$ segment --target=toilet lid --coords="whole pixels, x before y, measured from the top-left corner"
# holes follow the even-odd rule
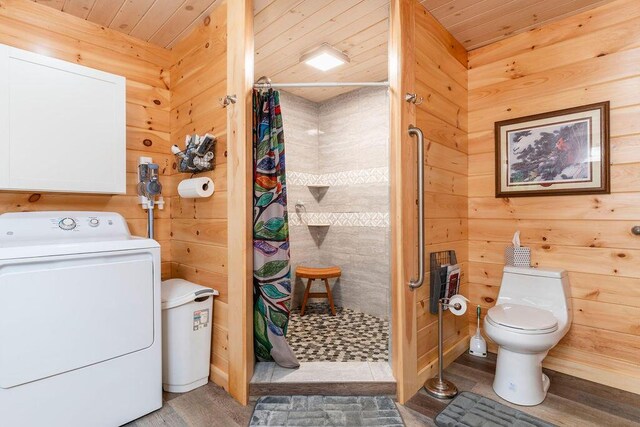
[[[552,332],[556,330],[558,326],[558,321],[550,311],[533,307],[516,304],[501,304],[489,309],[487,316],[492,323],[511,328],[524,331]]]

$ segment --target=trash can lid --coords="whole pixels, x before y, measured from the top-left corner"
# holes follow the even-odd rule
[[[167,309],[176,307],[193,301],[197,298],[219,295],[218,291],[210,288],[192,283],[183,279],[170,279],[162,282],[161,287],[161,293],[162,309]]]

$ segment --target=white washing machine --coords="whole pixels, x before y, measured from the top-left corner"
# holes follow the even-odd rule
[[[160,408],[162,403],[160,280],[160,246],[153,240],[131,236],[125,221],[119,214],[99,212],[32,212],[0,214],[0,426],[118,426]]]

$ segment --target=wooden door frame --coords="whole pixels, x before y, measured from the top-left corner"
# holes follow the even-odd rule
[[[253,0],[227,0],[227,94],[237,96],[237,102],[227,107],[227,169],[228,258],[227,262],[229,311],[228,309],[229,393],[244,406],[249,403],[249,385],[254,369],[253,326],[253,308],[252,197],[251,190],[253,186],[252,161],[252,99],[254,64]]]
[[[227,93],[237,95],[238,102],[227,109],[228,217],[229,366],[229,393],[245,406],[249,400],[249,385],[254,367],[253,334],[252,186],[252,98],[254,63],[253,0],[228,0],[227,9]],[[415,193],[415,168],[406,166],[415,164],[415,151],[407,131],[409,125],[415,122],[415,106],[404,101],[404,93],[414,92],[414,39],[413,0],[390,0],[389,57],[390,107],[390,188],[391,232],[391,300],[392,308],[391,325],[392,369],[397,382],[397,398],[400,403],[406,402],[419,389],[417,369],[416,295],[406,284],[414,269],[417,255]]]
[[[391,335],[392,343],[392,369],[397,382],[397,401],[402,404],[412,397],[421,385],[418,381],[416,308],[416,292],[407,287],[409,279],[417,270],[417,253],[416,164],[415,142],[411,140],[408,131],[409,124],[415,124],[416,114],[416,106],[405,101],[404,97],[406,93],[415,93],[415,49],[414,28],[415,22],[412,15],[415,11],[415,0],[390,0],[389,39],[390,126],[390,173],[391,245],[392,297]]]

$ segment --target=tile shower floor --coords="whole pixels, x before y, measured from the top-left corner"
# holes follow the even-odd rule
[[[388,361],[389,341],[389,324],[387,320],[341,307],[336,307],[336,316],[331,316],[328,304],[308,304],[303,317],[300,316],[300,310],[296,308],[292,311],[287,334],[287,339],[299,361],[304,362],[383,362]]]

